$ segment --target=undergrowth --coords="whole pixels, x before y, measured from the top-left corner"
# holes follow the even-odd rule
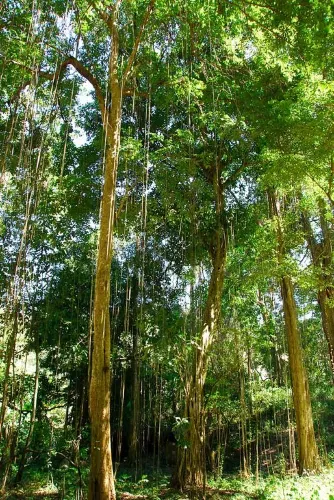
[[[300,476],[288,476],[282,477],[272,476],[262,477],[257,480],[254,476],[247,479],[231,476],[225,476],[217,480],[209,479],[206,488],[206,498],[214,500],[222,499],[241,500],[257,499],[262,500],[334,500],[334,469],[328,469],[318,475]],[[22,499],[31,500],[42,498],[55,498],[65,500],[73,500],[79,498],[86,499],[89,469],[81,470],[81,481],[76,469],[70,467],[56,472],[33,470],[27,471],[25,478],[20,486],[8,490],[1,498],[8,500]],[[170,487],[170,473],[154,473],[142,474],[134,481],[131,470],[117,474],[116,486],[118,498],[124,500],[185,500],[189,498],[199,498],[203,491],[186,491],[182,493]],[[82,492],[80,497],[80,487]]]

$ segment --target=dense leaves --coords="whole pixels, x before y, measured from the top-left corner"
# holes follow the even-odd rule
[[[68,484],[70,498],[85,498],[89,461],[89,418],[88,397],[94,339],[92,310],[99,225],[99,207],[106,157],[105,126],[97,86],[108,111],[113,104],[108,76],[111,30],[106,20],[118,4],[117,29],[120,47],[117,63],[119,79],[125,72],[139,33],[141,39],[123,92],[121,141],[117,179],[113,261],[111,272],[111,418],[112,448],[120,492],[130,476],[144,484],[143,470],[181,470],[180,462],[192,451],[190,413],[193,379],[203,350],[203,323],[212,290],[211,282],[219,238],[223,238],[227,253],[218,322],[205,355],[206,367],[201,414],[203,464],[218,482],[224,473],[239,473],[244,476],[297,472],[300,454],[295,424],[299,414],[293,397],[292,366],[288,348],[288,331],[282,283],[289,278],[296,306],[303,361],[309,381],[314,424],[322,464],[328,465],[334,454],[333,402],[334,338],[333,228],[334,187],[333,138],[333,3],[329,1],[196,1],[152,2],[152,11],[147,11],[148,1],[18,2],[7,0],[0,10],[0,201],[0,394],[1,478],[3,491],[39,471],[41,482],[47,477],[66,493],[64,466],[74,473],[78,482]],[[262,491],[269,497],[270,483]]]

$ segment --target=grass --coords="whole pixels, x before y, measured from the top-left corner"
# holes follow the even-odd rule
[[[207,487],[207,497],[213,499],[219,499],[246,500],[256,498],[260,500],[334,500],[334,469],[329,469],[318,475],[298,477],[300,476],[285,476],[283,479],[276,476],[267,476],[257,481],[255,478],[241,479],[234,476],[227,476],[215,481],[209,479]],[[170,499],[181,500],[196,496],[194,492],[185,492],[182,494],[170,488],[169,483],[170,476],[166,475],[155,476],[149,477],[144,474],[138,482],[131,482],[129,474],[123,474],[118,477],[117,486],[119,497],[124,499],[137,498],[145,498],[148,500],[157,500]]]
[[[207,487],[207,498],[214,500],[222,499],[241,500],[255,499],[262,500],[334,500],[334,469],[327,469],[318,475],[301,477],[295,476],[287,476],[283,477],[271,476],[264,477],[258,480],[252,477],[248,479],[242,479],[235,476],[225,476],[217,480],[209,479]],[[24,481],[21,485],[6,492],[1,498],[7,500],[23,499],[30,500],[45,498],[56,498],[64,500],[70,500],[78,498],[78,479],[76,469],[69,468],[65,470],[56,470],[53,474],[36,469],[27,471]],[[197,497],[195,491],[178,492],[170,487],[170,475],[166,473],[156,473],[144,474],[134,482],[129,470],[117,475],[117,495],[120,500],[184,500]],[[86,498],[85,492],[87,488],[88,470],[83,470],[84,493],[82,499]]]

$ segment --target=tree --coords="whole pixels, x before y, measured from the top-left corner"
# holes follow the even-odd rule
[[[311,402],[310,397],[308,380],[304,365],[303,358],[300,334],[298,327],[297,312],[292,281],[290,276],[282,268],[282,276],[280,282],[288,346],[294,405],[296,416],[299,457],[299,473],[302,474],[306,471],[314,471],[319,469],[319,459],[314,430]],[[272,192],[268,194],[272,216],[276,222],[277,244],[278,263],[282,266],[285,255],[285,239],[282,227],[280,204],[275,194]]]
[[[113,470],[121,472],[124,458],[138,472],[149,458],[157,469],[177,454],[174,479],[179,488],[193,489],[204,496],[209,467],[219,476],[224,470],[261,473],[295,468],[294,405],[299,439],[300,470],[317,468],[318,462],[311,407],[325,446],[330,447],[331,415],[326,348],[321,331],[321,318],[332,356],[332,226],[333,198],[332,139],[331,2],[281,2],[275,5],[259,2],[173,2],[142,0],[77,1],[75,5],[49,0],[38,6],[8,1],[0,13],[1,87],[0,139],[2,144],[0,231],[0,319],[3,336],[0,340],[1,411],[0,416],[2,483],[21,478],[34,465],[53,468],[56,479],[61,456],[77,469],[80,486],[75,495],[81,496],[91,437],[90,498],[115,498]],[[290,358],[292,389],[288,380]],[[88,398],[91,418],[88,425]]]
[[[101,82],[75,57],[69,55],[59,64],[54,74],[37,69],[38,78],[56,81],[62,78],[68,66],[74,67],[80,75],[90,82],[94,88],[101,115],[105,137],[104,179],[100,213],[100,222],[94,300],[94,334],[90,388],[91,440],[91,459],[90,498],[115,498],[111,454],[110,431],[110,323],[109,314],[110,292],[110,272],[112,256],[115,212],[115,191],[120,143],[122,105],[122,101],[143,33],[154,5],[152,0],[146,8],[132,46],[125,68],[120,68],[119,51],[120,23],[119,25],[120,1],[104,11],[92,4],[96,13],[103,21],[111,41],[107,83],[110,100],[103,94]],[[21,86],[20,90],[24,89],[31,82],[28,81]],[[23,64],[23,68],[33,73],[35,69],[30,69]]]

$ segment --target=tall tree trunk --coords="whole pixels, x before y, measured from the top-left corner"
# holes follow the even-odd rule
[[[287,338],[289,358],[289,362],[291,374],[294,406],[296,417],[299,457],[299,473],[301,474],[305,471],[313,471],[318,469],[319,465],[319,460],[318,451],[315,439],[311,403],[307,376],[303,361],[300,333],[298,327],[296,306],[293,291],[293,285],[290,277],[283,277],[281,280],[281,289]]]
[[[89,500],[107,500],[116,498],[115,491],[111,452],[110,407],[110,378],[111,374],[110,359],[111,344],[110,327],[110,275],[113,247],[113,235],[115,215],[115,193],[120,143],[122,104],[122,94],[133,66],[143,33],[154,7],[155,0],[150,0],[148,5],[121,79],[119,81],[119,42],[118,21],[120,1],[115,2],[110,8],[112,15],[98,9],[100,16],[107,24],[111,37],[111,50],[109,62],[109,78],[108,85],[111,97],[110,107],[103,102],[101,89],[93,78],[94,85],[101,110],[106,140],[104,181],[100,212],[100,227],[98,244],[97,265],[94,294],[93,319],[93,344],[91,356],[91,372],[89,392],[89,400],[91,424],[91,463],[89,493]],[[85,69],[81,69],[85,78],[89,72]]]
[[[126,373],[124,368],[122,368],[120,384],[120,403],[119,416],[117,434],[117,450],[116,457],[115,476],[121,461],[122,444],[123,436],[123,423],[124,409],[125,393]]]
[[[248,449],[247,428],[247,410],[245,394],[245,377],[242,357],[239,354],[239,380],[240,394],[241,416],[240,420],[241,430],[241,456],[242,460],[241,467],[241,474],[246,478],[248,478],[250,474]]]
[[[306,239],[312,258],[313,265],[317,269],[319,274],[318,297],[318,302],[321,313],[323,330],[328,344],[329,356],[331,366],[334,378],[334,288],[332,284],[333,269],[332,248],[332,233],[328,223],[323,213],[323,207],[320,206],[320,215],[322,234],[322,240],[318,243],[314,235],[310,221],[305,213],[302,214],[302,220]]]
[[[113,19],[114,24],[110,62],[110,77],[111,107],[105,120],[106,144],[104,182],[100,213],[100,230],[99,235],[93,313],[93,341],[92,362],[89,397],[91,425],[91,462],[89,496],[89,500],[107,500],[115,498],[115,491],[111,452],[110,410],[110,355],[111,349],[109,304],[110,306],[110,275],[113,247],[113,238],[115,207],[115,190],[120,142],[122,95],[118,77],[118,36],[116,24],[117,19]]]
[[[277,334],[274,330],[273,325],[275,324],[273,316],[274,305],[272,296],[270,296],[270,300],[268,305],[266,304],[265,297],[262,295],[260,290],[258,290],[258,304],[260,305],[263,322],[266,328],[270,335],[272,342],[273,346],[270,350],[272,359],[272,365],[274,368],[274,376],[277,383],[281,388],[284,384],[284,380],[281,361],[279,344]]]
[[[189,485],[193,487],[205,489],[206,476],[205,433],[204,388],[207,372],[210,347],[220,322],[220,314],[227,249],[227,233],[224,212],[225,208],[223,186],[221,179],[221,168],[215,166],[212,170],[212,183],[215,194],[216,210],[216,229],[210,244],[210,251],[212,263],[212,269],[208,293],[203,315],[202,327],[199,340],[196,345],[192,375],[189,382],[186,386],[186,415],[189,419],[189,450],[178,454],[178,469],[179,473],[176,482],[181,489],[185,486]]]
[[[208,360],[208,352],[219,323],[221,303],[226,256],[225,233],[222,235],[216,236],[220,246],[215,250],[213,257],[213,264],[208,295],[204,312],[204,318],[202,331],[199,345],[196,352],[194,371],[190,387],[189,410],[189,419],[190,423],[189,434],[190,443],[189,456],[189,476],[185,481],[194,486],[204,486],[206,470],[205,449],[205,426],[204,403],[204,386],[207,374]]]
[[[307,373],[304,364],[300,332],[298,326],[297,308],[294,297],[294,290],[292,281],[290,276],[282,275],[280,282],[281,292],[283,304],[284,316],[287,339],[293,398],[296,420],[298,442],[299,458],[299,473],[301,474],[305,471],[313,471],[319,469],[319,457],[315,437],[311,403]],[[281,221],[280,205],[274,193],[270,191],[269,198],[272,215],[276,220],[278,262],[282,265],[285,255],[285,248],[284,233]]]
[[[333,308],[334,301],[334,289],[332,286],[328,286],[324,289],[318,291],[318,301],[321,312],[322,322],[323,328],[326,338],[328,346],[329,355],[331,367],[334,376],[334,306]]]

